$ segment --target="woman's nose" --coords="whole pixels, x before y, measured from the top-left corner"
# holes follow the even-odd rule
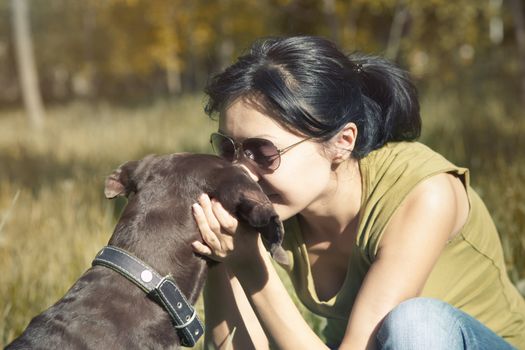
[[[259,182],[259,176],[255,168],[250,164],[241,160],[242,161],[236,161],[237,164],[244,169],[255,182]]]

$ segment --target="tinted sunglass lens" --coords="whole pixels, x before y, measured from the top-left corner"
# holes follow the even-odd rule
[[[267,140],[254,138],[255,139],[246,139],[243,143],[243,150],[246,157],[251,160],[263,169],[274,170],[279,166],[280,160],[279,152],[274,144]]]
[[[233,161],[235,157],[235,146],[232,140],[220,134],[215,133],[211,135],[211,141],[212,147],[216,153],[216,154],[225,159],[229,161]]]

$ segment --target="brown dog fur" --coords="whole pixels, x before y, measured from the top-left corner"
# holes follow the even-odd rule
[[[283,236],[282,225],[270,202],[259,186],[242,169],[215,156],[188,154],[173,154],[162,156],[149,156],[141,160],[125,163],[106,179],[105,193],[107,197],[128,196],[128,202],[108,243],[127,250],[154,268],[162,275],[171,274],[181,290],[192,304],[196,301],[204,283],[209,262],[193,253],[190,243],[201,238],[191,213],[191,206],[202,192],[218,199],[227,210],[261,232],[274,256],[283,262],[286,258],[280,246]],[[99,266],[88,269],[62,298],[55,304],[32,320],[23,334],[9,345],[7,349],[157,349],[177,348],[180,342],[167,313],[141,290],[125,278],[112,270]]]

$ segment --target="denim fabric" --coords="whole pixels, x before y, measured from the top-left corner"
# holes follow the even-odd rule
[[[377,348],[387,350],[453,350],[457,349],[480,350],[498,350],[515,349],[511,345],[474,318],[447,303],[436,299],[424,298],[414,298],[401,303],[386,316],[377,334]]]

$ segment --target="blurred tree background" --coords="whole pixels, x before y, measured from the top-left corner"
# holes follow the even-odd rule
[[[429,88],[457,93],[459,98],[478,100],[486,95],[496,95],[509,103],[509,108],[523,99],[525,89],[523,7],[520,0],[431,0],[427,1],[401,0],[126,0],[31,0],[30,5],[30,19],[37,67],[43,99],[47,105],[61,103],[76,99],[103,100],[122,103],[139,102],[162,96],[177,96],[202,90],[208,76],[224,67],[243,51],[255,38],[263,36],[302,34],[322,35],[330,38],[348,52],[357,50],[385,55],[399,63],[414,75],[422,92]],[[15,63],[15,53],[8,1],[4,0],[0,5],[0,106],[15,106],[21,103],[21,91]]]
[[[107,202],[102,193],[105,176],[121,163],[152,153],[168,153],[181,151],[210,152],[208,136],[217,126],[204,115],[202,91],[210,74],[220,71],[242,53],[256,37],[286,35],[323,35],[333,40],[346,52],[362,51],[387,56],[412,73],[420,93],[423,124],[421,140],[458,165],[471,169],[473,186],[486,203],[500,232],[509,276],[525,296],[525,125],[525,6],[521,0],[77,0],[0,0],[0,272],[0,348],[21,332],[32,317],[54,303],[90,265],[93,256],[108,240],[125,201]],[[319,331],[323,321],[299,307],[314,330]],[[40,97],[28,98],[31,85]],[[42,121],[27,117],[40,114]],[[25,108],[30,100],[36,108]]]

